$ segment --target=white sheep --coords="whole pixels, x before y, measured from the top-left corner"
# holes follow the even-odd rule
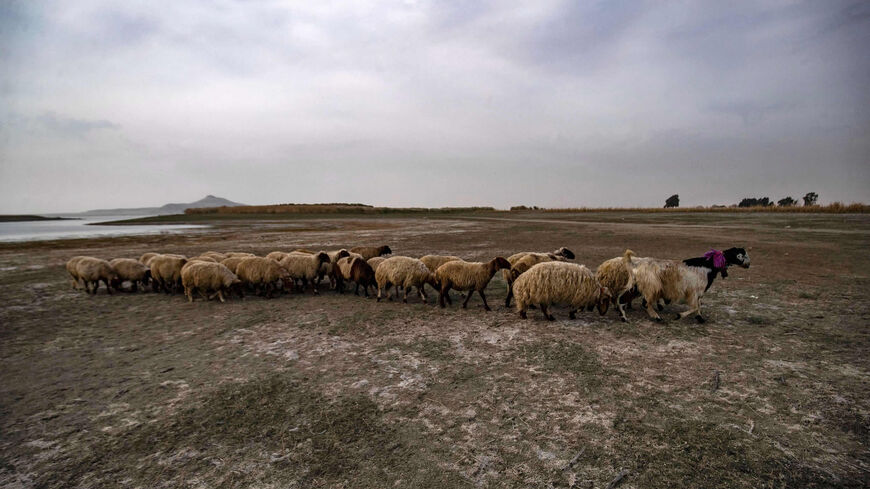
[[[290,253],[279,262],[287,271],[290,277],[294,280],[301,281],[304,288],[310,281],[314,294],[318,294],[316,281],[323,263],[328,263],[330,259],[328,254],[322,251],[312,255],[297,253]]]
[[[229,292],[233,287],[238,287],[241,283],[237,276],[230,271],[227,267],[218,263],[210,262],[190,262],[182,269],[182,282],[184,290],[189,302],[193,302],[193,294],[196,290],[208,300],[216,296],[224,303],[224,291]],[[209,292],[214,292],[210,297]]]
[[[566,262],[553,261],[537,264],[519,276],[514,282],[513,286],[517,310],[521,318],[527,319],[526,310],[530,305],[537,304],[546,319],[555,320],[548,311],[548,307],[554,304],[568,304],[571,308],[569,318],[575,319],[577,310],[597,306],[601,315],[605,314],[612,297],[608,289],[600,285],[591,271],[585,266]]]
[[[385,292],[388,299],[392,300],[389,289],[392,285],[396,285],[396,298],[398,298],[399,287],[403,287],[403,302],[407,303],[408,290],[412,287],[417,287],[418,293],[425,305],[427,301],[423,286],[427,283],[432,283],[433,275],[423,262],[415,258],[401,256],[389,257],[380,264],[375,272],[375,278],[378,288],[377,302],[381,300]]]
[[[530,255],[538,257],[538,261],[527,264],[522,271],[526,270],[530,267],[539,262],[550,261],[558,261],[573,260],[575,257],[574,253],[566,247],[562,247],[550,253],[534,252],[521,252],[513,254],[507,258],[512,268],[521,260]],[[511,270],[502,270],[502,277],[506,284],[507,292],[505,302],[505,307],[510,307],[512,296],[513,298],[512,284],[515,277]]]
[[[66,264],[66,268],[71,278],[71,286],[75,289],[79,289],[82,285],[80,279],[76,270],[76,264],[83,258],[87,258],[84,256],[76,256],[69,259]]]
[[[100,281],[105,283],[108,294],[112,295],[112,287],[117,288],[120,284],[119,277],[108,261],[92,257],[82,257],[75,262],[75,270],[76,276],[82,279],[87,291],[96,295]],[[93,284],[93,289],[90,288]]]
[[[676,315],[676,319],[681,319],[693,314],[698,323],[706,322],[700,311],[702,297],[712,284],[718,274],[727,278],[727,267],[734,264],[749,269],[750,259],[744,248],[731,248],[722,252],[713,249],[702,257],[686,259],[681,262],[660,260],[650,260],[640,264],[634,272],[638,290],[646,302],[646,309],[650,318],[657,321],[663,320],[654,309],[659,300],[686,302],[690,309]]]
[[[126,258],[116,258],[109,262],[118,275],[121,282],[126,281],[131,282],[131,290],[134,292],[138,290],[138,283],[144,287],[148,285],[151,275],[150,269],[138,260]]]
[[[487,303],[484,290],[497,270],[510,268],[510,264],[504,257],[497,257],[488,262],[480,262],[450,261],[440,266],[435,273],[435,280],[440,286],[439,303],[440,307],[446,307],[445,300],[451,288],[468,292],[461,308],[466,308],[473,291],[477,291],[483,301],[485,311],[492,311]]]
[[[241,282],[256,289],[267,298],[271,298],[273,293],[277,288],[277,282],[281,281],[284,289],[287,289],[292,279],[287,269],[278,262],[267,258],[254,256],[252,257],[242,257],[242,259],[236,266],[236,274]]]
[[[601,285],[608,288],[611,292],[613,297],[612,302],[616,307],[622,321],[627,323],[627,319],[623,304],[623,300],[626,296],[630,296],[632,290],[635,284],[634,275],[634,265],[632,259],[634,255],[633,251],[627,249],[622,256],[607,260],[600,265],[596,271],[596,278]]]
[[[188,260],[180,255],[170,255],[166,254],[151,257],[148,264],[151,271],[152,287],[155,292],[162,290],[168,294],[174,290],[181,287],[181,270]]]

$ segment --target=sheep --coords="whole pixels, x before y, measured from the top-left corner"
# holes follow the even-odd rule
[[[374,271],[376,271],[378,267],[383,261],[387,259],[387,258],[379,256],[377,257],[373,257],[365,261],[371,266]]]
[[[350,253],[345,249],[328,251],[329,261],[321,264],[317,277],[318,286],[324,277],[328,277],[330,284],[330,288],[332,289],[336,288],[336,275],[332,272],[337,261],[345,257],[349,257]]]
[[[539,263],[554,261],[567,261],[563,256],[552,253],[530,253],[524,254],[512,264],[507,280],[508,285],[508,289],[505,301],[505,307],[510,307],[511,299],[513,298],[512,283],[520,275],[535,265]],[[504,277],[505,272],[502,273]]]
[[[363,259],[367,260],[370,258],[391,254],[392,252],[389,246],[385,245],[377,247],[355,247],[350,250],[351,252],[356,253],[362,255]]]
[[[226,254],[214,251],[208,251],[199,255],[202,257],[208,257],[213,258],[215,262],[219,263],[228,257]]]
[[[725,278],[727,277],[727,267],[734,264],[749,269],[750,259],[744,248],[731,248],[724,251],[712,250],[701,257],[687,259],[680,262],[665,260],[660,261],[650,260],[640,264],[634,272],[638,290],[646,302],[646,309],[649,317],[656,321],[662,320],[654,308],[660,299],[685,302],[689,305],[689,309],[676,315],[677,321],[695,313],[696,322],[703,323],[707,320],[700,313],[700,299],[710,287],[718,274]]]
[[[190,262],[182,269],[182,282],[185,294],[189,302],[193,302],[193,292],[198,290],[208,301],[216,295],[221,302],[225,302],[224,297],[224,291],[228,292],[233,288],[238,287],[241,283],[237,276],[230,271],[227,267],[218,263],[210,262]],[[207,295],[212,291],[216,292],[212,296]]]
[[[256,255],[252,253],[248,252],[228,252],[224,254],[227,258],[232,257],[256,257]]]
[[[439,268],[443,264],[451,261],[462,260],[459,257],[450,255],[425,255],[419,259],[433,272]]]
[[[596,271],[596,278],[601,285],[608,288],[611,292],[613,297],[612,303],[616,306],[616,309],[623,322],[628,322],[623,304],[623,296],[630,296],[632,290],[634,286],[634,265],[631,259],[634,255],[633,251],[626,249],[623,256],[614,258],[607,260],[600,265]]]
[[[424,304],[428,302],[423,287],[425,283],[433,284],[433,275],[423,262],[415,258],[401,256],[389,257],[381,263],[375,272],[375,278],[378,288],[377,302],[382,299],[382,293],[385,292],[388,299],[392,300],[389,289],[392,285],[396,285],[396,298],[398,298],[399,287],[403,287],[404,291],[403,302],[407,303],[407,295],[409,288],[416,287],[419,294]]]
[[[536,255],[543,261],[557,261],[573,260],[575,257],[574,253],[566,247],[562,247],[550,253],[528,252],[521,252],[513,254],[507,258],[512,267],[522,259],[529,255]],[[510,307],[511,300],[513,296],[512,288],[512,284],[515,277],[512,275],[511,270],[503,270],[502,275],[507,287],[507,293],[505,301],[505,307]],[[535,264],[530,263],[525,269]],[[544,256],[550,260],[543,260]]]
[[[76,276],[82,279],[87,292],[96,295],[100,280],[106,284],[107,293],[111,295],[113,287],[118,288],[120,284],[119,277],[108,261],[92,257],[81,257],[75,263],[75,270]],[[93,288],[91,291],[91,284],[93,284]]]
[[[597,306],[600,314],[605,314],[612,299],[612,295],[607,287],[602,286],[588,268],[582,265],[558,261],[552,261],[537,264],[524,273],[518,276],[513,285],[517,310],[521,318],[527,319],[526,310],[531,304],[538,304],[545,318],[551,321],[555,319],[548,311],[548,307],[554,304],[563,303],[570,306],[569,319],[576,319],[576,310]]]
[[[148,285],[151,277],[150,269],[138,260],[126,258],[117,258],[109,261],[110,264],[115,270],[118,275],[121,282],[126,281],[130,281],[132,286],[131,290],[135,293],[138,289],[138,284],[141,283],[143,288]]]
[[[279,262],[288,272],[290,277],[295,280],[301,280],[303,287],[309,283],[311,283],[314,294],[318,294],[317,285],[315,281],[319,274],[322,264],[330,262],[330,256],[326,253],[321,251],[314,255],[290,253]]]
[[[336,287],[339,292],[343,293],[344,287],[343,282],[346,280],[355,282],[354,294],[358,295],[359,286],[362,285],[364,289],[364,295],[368,299],[368,287],[377,288],[377,283],[375,277],[375,272],[367,261],[358,256],[354,257],[344,257],[339,259],[335,266],[338,272],[334,274],[338,278]]]
[[[188,260],[188,264],[190,262],[197,261],[204,262],[219,263],[219,260],[218,260],[211,256],[203,255],[199,255],[199,256],[191,258]]]
[[[76,271],[76,264],[82,259],[87,257],[84,256],[76,256],[69,259],[66,264],[66,268],[71,278],[71,284],[72,288],[77,289],[81,287],[80,277]]]
[[[223,264],[222,265],[226,266],[229,270],[235,274],[238,264],[244,259],[249,257],[229,257],[219,263]]]
[[[291,281],[291,277],[287,268],[280,263],[267,258],[253,256],[255,257],[244,257],[237,265],[236,270],[236,274],[240,281],[256,288],[262,288],[260,291],[265,293],[266,298],[271,298],[272,294],[276,287],[276,283],[281,280],[286,290]]]
[[[485,311],[492,311],[487,303],[484,290],[497,270],[502,269],[509,269],[511,266],[507,259],[499,256],[488,262],[478,262],[450,261],[440,266],[435,273],[435,281],[440,285],[439,305],[446,308],[445,299],[451,288],[461,291],[469,291],[461,307],[465,309],[475,289],[483,301]]]
[[[283,258],[289,254],[290,253],[279,251],[274,251],[269,253],[264,257],[266,258],[281,262],[279,261],[283,259]]]
[[[159,255],[151,258],[149,262],[149,266],[151,271],[152,287],[155,292],[162,290],[168,294],[174,289],[181,287],[181,270],[188,260],[178,255]]]

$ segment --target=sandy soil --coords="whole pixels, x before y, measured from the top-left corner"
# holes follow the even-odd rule
[[[605,487],[623,472],[619,487],[866,487],[870,478],[870,399],[869,216],[541,215],[530,214],[520,218],[307,219],[225,224],[187,236],[153,236],[0,245],[0,487]],[[687,259],[714,247],[742,246],[750,250],[752,269],[734,269],[727,280],[716,282],[704,300],[705,325],[686,320],[652,324],[637,307],[624,325],[615,314],[584,313],[569,321],[565,308],[555,308],[556,322],[547,322],[534,310],[526,322],[502,305],[505,289],[498,274],[486,292],[495,311],[487,314],[476,296],[467,310],[420,304],[382,303],[335,292],[188,304],[183,296],[146,293],[90,296],[71,289],[62,264],[69,256],[136,257],[147,250],[193,254],[209,250],[266,252],[296,247],[329,249],[386,242],[398,254],[448,253],[481,260],[525,250],[573,249],[579,262],[593,267],[630,247],[640,256]],[[667,318],[684,307],[671,304]]]

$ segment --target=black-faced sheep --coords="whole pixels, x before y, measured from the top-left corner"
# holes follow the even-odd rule
[[[211,262],[190,262],[182,269],[182,282],[185,294],[190,302],[193,302],[193,293],[197,291],[207,300],[216,296],[224,303],[224,292],[229,293],[232,289],[240,286],[241,282],[235,274],[222,264]],[[208,293],[213,293],[210,297]]]
[[[312,255],[297,253],[291,253],[284,257],[280,262],[281,266],[285,268],[292,279],[301,281],[303,287],[311,282],[314,294],[318,294],[316,280],[319,274],[322,264],[330,261],[329,255],[323,251]]]
[[[687,259],[680,262],[650,260],[639,265],[634,273],[638,290],[646,302],[646,309],[650,318],[661,322],[661,318],[654,309],[659,300],[684,302],[689,305],[689,309],[677,315],[675,319],[681,319],[693,314],[699,323],[705,322],[700,310],[701,304],[700,300],[718,275],[727,277],[727,267],[733,265],[749,268],[751,259],[743,248],[731,248],[723,252],[712,250],[701,257]]]
[[[526,319],[526,308],[536,303],[547,320],[555,320],[548,311],[548,307],[554,304],[566,304],[572,307],[568,317],[575,319],[576,310],[597,306],[601,315],[605,314],[612,297],[608,289],[600,285],[590,270],[585,266],[567,262],[553,261],[538,264],[519,276],[514,282],[513,287],[517,310],[521,318]]]
[[[118,275],[121,282],[128,281],[131,283],[131,290],[135,293],[138,289],[138,285],[141,284],[143,288],[147,286],[150,281],[151,275],[150,269],[138,260],[126,258],[116,258],[109,262]]]
[[[487,303],[484,291],[495,272],[501,269],[508,269],[512,266],[504,257],[497,257],[488,262],[477,262],[451,261],[444,264],[435,271],[435,280],[440,286],[439,303],[440,307],[446,307],[445,299],[451,288],[468,293],[461,307],[466,308],[473,291],[477,291],[483,301],[485,311],[492,311]]]
[[[380,264],[375,272],[375,277],[378,288],[377,300],[381,301],[385,292],[387,298],[391,300],[389,288],[393,285],[397,286],[396,295],[398,299],[399,287],[403,287],[403,302],[407,302],[408,290],[415,286],[424,304],[427,300],[423,286],[427,283],[432,283],[433,275],[421,260],[415,258],[400,256],[388,258]]]
[[[377,256],[381,256],[393,253],[388,245],[384,245],[377,247],[355,247],[350,250],[351,252],[356,253],[362,256],[366,260]]]

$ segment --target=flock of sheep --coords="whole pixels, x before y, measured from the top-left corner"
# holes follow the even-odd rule
[[[346,282],[354,282],[357,296],[361,286],[367,298],[370,287],[377,289],[377,300],[391,297],[390,288],[395,285],[397,299],[401,289],[405,303],[410,289],[415,288],[423,303],[427,301],[425,286],[429,285],[439,292],[440,307],[452,302],[449,293],[451,289],[466,292],[462,308],[466,307],[474,292],[478,293],[486,310],[490,310],[484,291],[495,273],[500,270],[507,285],[506,308],[515,297],[517,311],[525,320],[527,308],[538,306],[546,319],[554,320],[547,307],[556,304],[568,304],[572,320],[578,310],[597,308],[603,316],[611,304],[616,307],[622,320],[627,321],[625,310],[636,296],[641,296],[651,319],[661,321],[662,302],[685,302],[690,308],[676,316],[679,320],[692,314],[701,323],[700,300],[717,275],[727,277],[727,268],[732,265],[748,268],[751,260],[744,249],[712,250],[701,257],[678,261],[633,256],[632,250],[602,263],[594,273],[587,267],[573,263],[574,254],[564,247],[550,253],[521,252],[507,258],[497,257],[488,262],[468,262],[456,256],[428,255],[418,258],[392,255],[389,245],[315,252],[310,250],[275,251],[262,258],[251,253],[210,251],[192,258],[174,254],[145,253],[139,259],[119,258],[110,261],[84,256],[73,257],[66,264],[74,288],[84,287],[87,292],[95,294],[101,281],[110,293],[128,281],[132,290],[150,285],[153,290],[171,293],[183,290],[190,302],[196,292],[208,299],[217,297],[223,302],[226,296],[233,293],[243,297],[246,289],[269,298],[278,291],[303,290],[310,286],[316,295],[318,285],[327,277],[330,289],[344,292]]]

